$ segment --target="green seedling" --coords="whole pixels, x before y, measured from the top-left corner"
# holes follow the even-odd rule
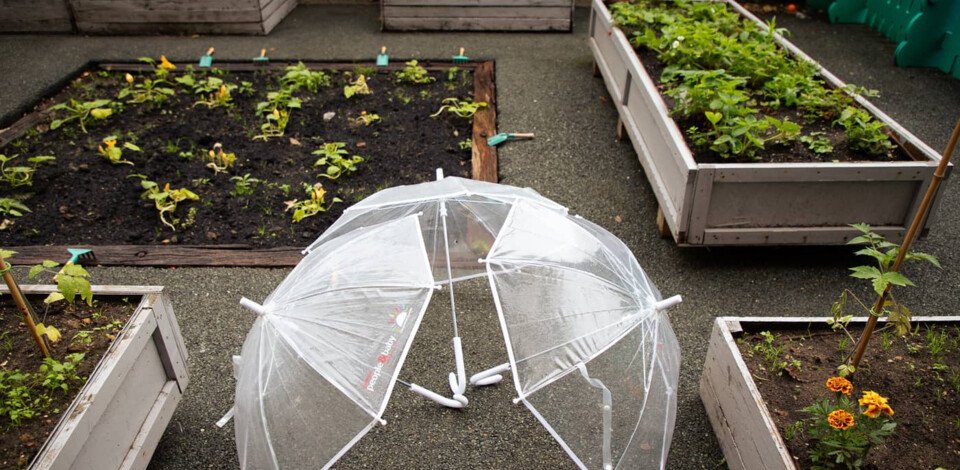
[[[45,260],[41,263],[30,268],[27,279],[34,280],[42,274],[51,275],[57,286],[57,290],[51,293],[45,298],[44,303],[49,304],[62,301],[72,304],[78,296],[88,305],[92,305],[93,295],[91,286],[88,280],[89,274],[82,266],[72,263],[68,263],[62,266],[57,262],[50,260]]]
[[[881,156],[886,155],[896,147],[883,130],[886,126],[881,122],[875,119],[867,112],[859,108],[847,107],[842,112],[837,122],[845,129],[852,148],[863,151],[874,156]]]
[[[204,105],[210,108],[224,107],[225,108],[234,106],[231,90],[236,89],[238,85],[225,83],[220,85],[220,86],[216,92],[205,95],[206,99],[202,98],[194,103],[194,106],[200,105]]]
[[[11,188],[15,188],[25,186],[31,186],[37,168],[43,163],[55,161],[57,159],[52,156],[37,156],[26,159],[30,166],[7,166],[7,164],[17,158],[18,154],[8,157],[0,153],[0,179],[4,182]]]
[[[254,137],[254,140],[261,140],[265,141],[271,138],[281,137],[285,134],[285,130],[289,122],[290,116],[289,111],[276,109],[271,113],[265,116],[266,121],[261,126],[261,134]]]
[[[158,107],[163,105],[170,97],[176,94],[175,90],[171,87],[169,83],[162,79],[145,79],[140,83],[136,83],[134,76],[129,73],[125,73],[125,79],[126,85],[118,91],[117,99],[122,100],[128,97],[132,98],[125,103],[138,104],[149,102]]]
[[[179,203],[192,200],[195,201],[200,200],[200,196],[185,188],[171,189],[170,183],[166,183],[162,189],[156,182],[144,179],[141,180],[141,187],[145,190],[141,195],[141,199],[147,199],[153,201],[162,223],[175,231],[180,223],[180,219],[173,218],[172,220],[167,218],[175,213]]]
[[[298,64],[286,67],[285,74],[281,80],[282,86],[292,92],[302,88],[314,93],[318,91],[320,87],[327,87],[331,85],[332,81],[329,75],[321,71],[310,71],[303,62],[298,62]]]
[[[811,151],[819,155],[829,154],[833,152],[834,148],[829,138],[827,138],[825,133],[821,132],[814,132],[801,137],[800,140]]]
[[[142,152],[142,150],[136,145],[129,142],[123,143],[121,147],[117,147],[117,138],[114,136],[108,136],[102,140],[102,145],[98,146],[98,153],[113,164],[123,164],[134,165],[134,163],[123,158],[123,149],[125,149],[137,152]]]
[[[61,362],[49,357],[44,358],[43,363],[39,369],[40,374],[43,380],[41,384],[44,388],[54,391],[68,392],[71,384],[79,383],[83,383],[83,378],[77,374],[77,368],[84,358],[84,353],[73,353],[66,356],[65,361]]]
[[[349,85],[345,86],[343,91],[345,98],[348,99],[356,95],[370,95],[372,92],[367,83],[365,75],[361,74],[353,81],[349,82]]]
[[[234,183],[234,188],[230,193],[231,196],[236,197],[243,197],[253,195],[255,187],[262,182],[260,179],[254,178],[248,173],[241,176],[234,176],[229,179]]]
[[[346,144],[342,142],[334,142],[332,143],[324,143],[321,148],[312,152],[311,154],[321,156],[314,162],[314,167],[326,167],[321,176],[331,179],[337,179],[345,173],[351,173],[356,171],[358,165],[364,161],[363,157],[356,155],[350,157],[346,157],[349,153],[345,150]]]
[[[303,186],[310,199],[303,200],[293,200],[285,202],[286,207],[285,211],[293,211],[292,217],[293,223],[298,223],[306,218],[328,210],[336,203],[343,201],[340,198],[334,197],[327,206],[325,199],[326,192],[321,183],[316,183],[312,186],[304,182]]]
[[[206,167],[214,171],[214,174],[224,173],[234,166],[237,158],[235,153],[224,151],[221,143],[214,143],[213,149],[209,150],[205,159],[207,162]]]
[[[352,123],[359,126],[369,126],[377,122],[381,121],[380,115],[375,113],[368,113],[365,111],[361,111],[361,114],[355,118],[351,120]]]
[[[439,110],[429,117],[439,117],[444,111],[454,114],[461,118],[472,119],[478,110],[488,107],[486,102],[474,102],[470,100],[461,100],[457,98],[451,97],[442,100],[442,105]]]
[[[11,198],[0,198],[0,217],[4,217],[8,216],[15,217],[20,217],[27,213],[32,212],[29,208],[19,200]],[[7,222],[5,218],[4,223]]]
[[[429,75],[428,71],[424,67],[420,66],[417,60],[412,60],[405,63],[405,67],[401,70],[395,72],[394,75],[398,83],[421,84],[428,84],[434,82],[435,78]]]
[[[78,121],[82,131],[86,133],[86,125],[90,119],[99,120],[105,120],[113,114],[113,109],[105,106],[110,104],[112,100],[102,99],[83,102],[79,102],[71,98],[66,102],[60,103],[49,108],[52,111],[66,111],[66,116],[62,118],[53,120],[50,125],[50,129],[54,130],[71,121]]]

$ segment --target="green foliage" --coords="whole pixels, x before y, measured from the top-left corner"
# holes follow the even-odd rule
[[[289,122],[290,116],[290,112],[286,110],[280,110],[276,108],[270,113],[265,116],[265,121],[261,126],[261,134],[254,137],[254,140],[262,140],[266,141],[270,138],[282,137]]]
[[[282,86],[292,92],[302,88],[314,93],[318,91],[320,87],[327,87],[331,85],[332,80],[327,74],[321,71],[310,71],[303,62],[298,62],[298,64],[286,67],[286,72],[281,80]]]
[[[9,216],[14,217],[20,217],[27,213],[32,212],[29,208],[19,200],[11,198],[0,198],[0,217],[5,217]]]
[[[860,150],[874,156],[884,156],[889,154],[896,146],[890,142],[889,138],[883,131],[885,124],[876,120],[867,112],[859,108],[847,107],[842,112],[837,122],[844,127],[848,139],[853,149]]]
[[[45,273],[50,274],[57,285],[57,291],[50,293],[44,302],[48,304],[63,300],[72,304],[78,296],[90,306],[93,301],[93,293],[88,279],[89,273],[80,265],[68,263],[61,267],[59,263],[51,260],[45,260],[41,263],[30,268],[27,279],[32,280]]]
[[[232,90],[236,89],[237,85],[230,83],[223,83],[216,91],[206,95],[194,103],[194,106],[200,105],[204,105],[210,108],[222,107],[226,108],[234,106],[232,94]]]
[[[113,109],[105,106],[110,104],[112,100],[101,99],[83,102],[79,102],[72,98],[66,102],[60,103],[49,108],[50,111],[64,111],[65,116],[61,118],[53,120],[50,125],[50,129],[54,130],[69,122],[74,121],[78,122],[83,132],[86,133],[86,124],[90,122],[90,119],[99,120],[105,120],[113,114]]]
[[[357,78],[349,83],[349,85],[344,86],[343,94],[348,99],[356,95],[370,95],[372,92],[367,83],[365,75],[361,74],[357,76]]]
[[[255,187],[262,182],[260,179],[254,178],[248,173],[241,176],[234,176],[229,179],[234,183],[234,189],[230,191],[230,195],[234,197],[243,197],[253,195]]]
[[[306,218],[328,210],[334,204],[342,201],[340,198],[334,197],[327,206],[325,198],[326,193],[321,183],[316,183],[312,186],[304,182],[303,186],[305,191],[309,198],[305,200],[296,200],[286,201],[286,211],[293,211],[292,220],[295,224]]]
[[[810,416],[805,422],[803,433],[810,443],[808,454],[816,469],[833,468],[858,469],[865,467],[865,460],[870,450],[894,434],[896,423],[886,415],[882,413],[872,418],[865,414],[866,409],[859,406],[857,402],[838,392],[833,398],[821,399],[802,410]],[[850,425],[844,429],[832,426],[829,417],[840,410],[851,417]]]
[[[311,153],[320,157],[314,163],[314,167],[325,167],[324,172],[320,175],[329,179],[336,179],[346,173],[351,173],[357,171],[357,165],[364,161],[363,157],[356,155],[350,157],[346,157],[349,153],[345,150],[346,144],[342,142],[334,142],[330,143],[324,143],[321,148]]]
[[[825,133],[821,132],[814,132],[800,137],[800,141],[807,146],[808,149],[819,155],[829,154],[832,153],[834,148],[829,138],[827,138]]]
[[[394,75],[398,83],[423,84],[428,84],[434,82],[435,78],[429,75],[428,71],[424,67],[420,66],[417,60],[412,60],[405,63],[405,67],[401,70],[395,72]]]
[[[456,115],[461,118],[472,119],[476,112],[488,106],[486,102],[474,102],[470,99],[462,100],[454,97],[442,99],[442,105],[439,110],[429,117],[437,117],[445,111]]]
[[[302,101],[298,98],[293,96],[291,89],[281,88],[281,89],[267,93],[267,101],[258,102],[256,106],[256,110],[258,114],[268,114],[277,109],[282,110],[297,109],[301,109]]]
[[[122,100],[128,97],[132,98],[125,103],[137,104],[150,103],[157,107],[160,107],[173,96],[177,93],[166,80],[159,78],[155,79],[145,78],[142,82],[137,83],[133,75],[128,72],[125,76],[126,85],[121,88],[117,96],[117,100]]]
[[[121,147],[117,147],[117,136],[108,136],[102,140],[103,145],[98,146],[98,153],[113,164],[124,164],[133,165],[133,162],[122,158],[123,149],[139,152],[143,152],[139,147],[132,143],[128,142],[123,143]]]
[[[761,358],[764,364],[762,367],[769,372],[780,376],[786,369],[799,369],[801,365],[800,361],[783,354],[784,347],[779,343],[778,339],[774,334],[769,331],[760,331],[761,341],[750,348],[751,354],[758,354]]]
[[[361,111],[361,114],[351,121],[356,125],[369,126],[377,122],[381,121],[380,115],[375,113],[369,113],[366,111]]]
[[[32,386],[33,378],[30,374],[21,372],[17,370],[12,372],[0,368],[0,418],[7,418],[14,427],[18,427],[26,419],[31,419],[39,415],[41,411],[50,401],[47,396],[35,396]]]
[[[467,151],[472,150],[473,146],[472,138],[468,138],[458,142],[458,146],[460,150],[464,150]]]
[[[141,195],[141,199],[147,199],[153,201],[162,223],[174,231],[181,222],[180,219],[175,218],[168,220],[167,215],[173,216],[180,202],[192,200],[196,201],[200,199],[198,195],[185,188],[171,189],[170,183],[166,183],[162,189],[156,182],[142,178],[141,187],[145,190]]]
[[[42,379],[41,385],[45,388],[53,391],[60,390],[66,393],[69,389],[71,384],[83,382],[83,378],[78,375],[76,371],[77,367],[84,358],[84,353],[74,353],[66,356],[65,361],[61,362],[51,357],[46,357],[39,369]]]
[[[0,181],[4,182],[11,188],[15,188],[23,186],[31,186],[36,169],[43,163],[55,161],[55,157],[51,156],[37,156],[26,159],[30,166],[7,166],[7,164],[18,157],[18,155],[7,156],[0,153]]]
[[[224,151],[221,143],[214,143],[213,149],[209,150],[205,159],[207,162],[206,167],[212,169],[215,174],[224,173],[234,166],[237,158],[235,153]]]

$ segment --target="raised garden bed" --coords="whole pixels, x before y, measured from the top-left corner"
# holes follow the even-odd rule
[[[837,347],[842,334],[831,331],[826,318],[804,317],[722,317],[715,320],[700,385],[700,394],[730,469],[785,469],[806,468],[810,465],[805,442],[798,433],[794,423],[811,416],[800,410],[831,394],[823,386],[841,362]],[[866,463],[877,468],[954,468],[960,464],[960,441],[956,437],[960,424],[954,420],[960,413],[960,368],[957,361],[960,356],[960,319],[953,317],[917,317],[912,320],[917,332],[906,338],[877,336],[867,351],[862,368],[851,379],[855,386],[854,401],[863,391],[872,390],[888,397],[897,425],[894,435],[881,446],[872,449]],[[774,356],[785,368],[776,373],[764,356],[769,347],[777,347]],[[850,324],[850,331],[856,334],[866,318],[854,318]],[[942,341],[945,346],[936,357],[930,341]],[[854,418],[865,422],[871,418],[861,415]]]
[[[52,357],[65,362],[69,353],[84,353],[75,372],[86,379],[82,386],[67,378],[68,392],[53,391],[49,394],[54,400],[33,418],[23,418],[19,427],[12,425],[5,417],[1,463],[4,468],[24,468],[28,462],[31,469],[142,469],[146,467],[188,383],[187,352],[168,298],[162,287],[128,286],[93,286],[95,305],[90,308],[80,302],[67,306],[52,307],[42,317],[48,326],[56,326],[62,334],[61,341],[51,344]],[[4,285],[0,291],[3,295],[4,373],[35,371],[42,362],[42,356],[16,319],[20,317]],[[35,306],[43,305],[42,298],[56,290],[55,286],[20,286]]]
[[[314,91],[307,84],[291,93],[302,102],[280,114],[289,121],[281,136],[266,135],[277,129],[261,127],[276,121],[266,94],[280,90],[291,63],[249,64],[215,64],[216,70],[189,72],[195,84],[218,79],[228,86],[229,106],[209,106],[198,101],[215,101],[221,92],[217,86],[195,94],[189,85],[175,81],[188,75],[189,64],[180,64],[165,77],[172,94],[159,105],[126,103],[105,120],[88,119],[86,134],[74,120],[51,130],[52,122],[67,115],[51,106],[70,100],[114,99],[114,103],[130,101],[130,97],[116,100],[129,71],[135,87],[156,76],[153,66],[146,64],[98,64],[83,71],[64,89],[0,133],[0,154],[21,156],[6,166],[28,165],[27,158],[51,154],[56,160],[35,164],[32,186],[13,187],[0,181],[0,198],[17,198],[32,211],[19,217],[3,216],[13,224],[0,232],[0,243],[20,253],[16,259],[24,264],[62,257],[62,245],[93,247],[99,264],[293,266],[301,257],[300,250],[323,232],[348,206],[384,187],[432,180],[438,167],[448,175],[497,181],[496,149],[486,145],[486,137],[495,134],[495,97],[492,62],[459,63],[425,62],[423,85],[398,81],[397,74],[411,68],[400,61],[379,69],[372,64],[310,62],[296,68],[298,74],[319,80]],[[141,180],[156,182],[160,192],[168,181],[171,190],[188,189],[200,199],[186,198],[161,217]],[[319,193],[305,188],[321,182],[325,210],[295,222],[288,201],[307,202]],[[431,118],[450,97],[487,103],[469,119],[445,110]],[[371,94],[346,97],[344,89],[364,74]],[[235,154],[236,161],[218,172],[213,156]],[[325,148],[349,162],[317,164]],[[101,155],[117,149],[122,153],[116,164]],[[112,150],[103,138],[116,136]]]
[[[628,134],[660,205],[658,228],[682,246],[794,244],[843,244],[857,233],[847,225],[865,221],[893,242],[902,238],[932,177],[939,155],[860,95],[853,96],[853,106],[866,111],[886,126],[884,131],[896,147],[889,160],[863,161],[855,155],[845,156],[840,151],[825,155],[820,161],[795,161],[795,155],[805,153],[799,142],[779,148],[755,161],[722,162],[708,152],[695,155],[681,128],[674,119],[658,84],[661,67],[641,60],[625,33],[614,24],[609,8],[600,0],[594,0],[591,15],[589,41],[597,72],[601,73],[619,114],[618,135]],[[814,64],[820,79],[836,90],[846,85],[777,33],[773,40],[796,59]],[[733,0],[721,2],[758,26],[757,30],[766,31],[767,26]],[[796,118],[783,113],[779,118],[799,122]],[[926,228],[935,218],[927,217]]]
[[[505,30],[516,31],[571,31],[573,22],[574,0],[381,0],[381,20],[383,30],[472,30],[495,31]]]

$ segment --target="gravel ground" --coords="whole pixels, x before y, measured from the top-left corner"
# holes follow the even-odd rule
[[[616,116],[601,79],[591,77],[591,56],[586,43],[587,10],[578,8],[575,34],[404,34],[379,32],[375,6],[312,6],[298,9],[268,37],[134,37],[0,36],[0,115],[9,118],[89,60],[122,59],[164,53],[176,61],[194,58],[212,44],[220,59],[246,59],[267,46],[275,58],[338,59],[369,58],[385,43],[396,57],[448,57],[458,45],[468,46],[468,55],[496,59],[499,130],[537,133],[537,140],[507,144],[501,152],[501,182],[531,187],[612,231],[629,245],[664,295],[682,294],[685,302],[670,312],[683,351],[678,420],[668,463],[670,468],[717,468],[723,459],[698,396],[697,385],[713,317],[720,315],[823,315],[841,286],[857,286],[846,272],[855,259],[843,248],[781,248],[679,249],[669,240],[660,240],[654,231],[655,199],[630,144],[614,139]],[[213,424],[231,405],[233,389],[229,356],[236,353],[254,317],[236,305],[241,294],[259,301],[285,276],[286,270],[98,268],[93,275],[99,283],[156,284],[168,286],[191,354],[192,382],[155,455],[153,469],[236,468],[232,426],[218,430]],[[476,410],[460,414],[428,406],[399,392],[386,412],[396,427],[374,431],[343,459],[343,467],[416,468],[430,462],[442,467],[485,468],[546,467],[564,461],[562,451],[527,412],[507,401],[513,396],[508,387],[498,387],[476,398]],[[778,24],[795,30],[793,40],[842,79],[878,89],[883,96],[875,101],[900,123],[937,149],[943,147],[960,106],[960,83],[937,71],[892,67],[892,44],[860,26],[829,26],[821,21],[781,18]],[[909,273],[923,288],[901,290],[900,298],[918,314],[952,315],[960,280],[960,259],[949,234],[960,230],[959,197],[952,182],[946,187],[936,227],[918,248],[941,257],[944,269],[910,268]],[[464,287],[464,304],[476,311],[462,328],[479,336],[498,337],[481,286]],[[417,380],[434,380],[451,366],[430,361],[430,350],[413,351],[408,372]],[[418,343],[443,342],[450,325],[439,312],[426,320]],[[467,359],[483,365],[495,363],[497,349]]]

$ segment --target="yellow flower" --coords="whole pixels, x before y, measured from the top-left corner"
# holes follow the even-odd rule
[[[116,143],[117,142],[115,138],[107,138],[103,140],[103,144],[107,145],[107,149],[115,147]]]
[[[165,192],[169,192],[170,190],[170,184],[169,182],[165,184],[163,191]]]
[[[218,97],[222,99],[229,97],[229,93],[225,85],[221,85],[218,92]]]
[[[827,418],[828,424],[832,427],[839,430],[845,430],[850,428],[855,425],[854,417],[846,411],[842,409],[837,409],[830,413]]]
[[[894,413],[891,407],[887,404],[887,398],[881,396],[875,392],[871,391],[865,391],[859,401],[859,406],[864,407],[863,414],[872,419],[878,417],[882,412],[891,417]]]
[[[166,55],[161,55],[160,58],[160,62],[159,67],[165,70],[172,70],[176,69],[176,66],[170,62],[168,60],[165,56]]]
[[[830,377],[826,382],[826,386],[830,391],[843,394],[848,396],[852,393],[853,389],[853,385],[848,379],[841,377]]]
[[[125,76],[126,83],[133,84],[134,80],[134,78],[130,73],[126,73]]]
[[[278,109],[276,108],[274,108],[273,113],[272,111],[273,116],[278,118],[280,117],[280,113]]]
[[[323,202],[326,191],[325,191],[320,183],[316,183],[313,188],[312,192],[311,197],[314,201]]]

